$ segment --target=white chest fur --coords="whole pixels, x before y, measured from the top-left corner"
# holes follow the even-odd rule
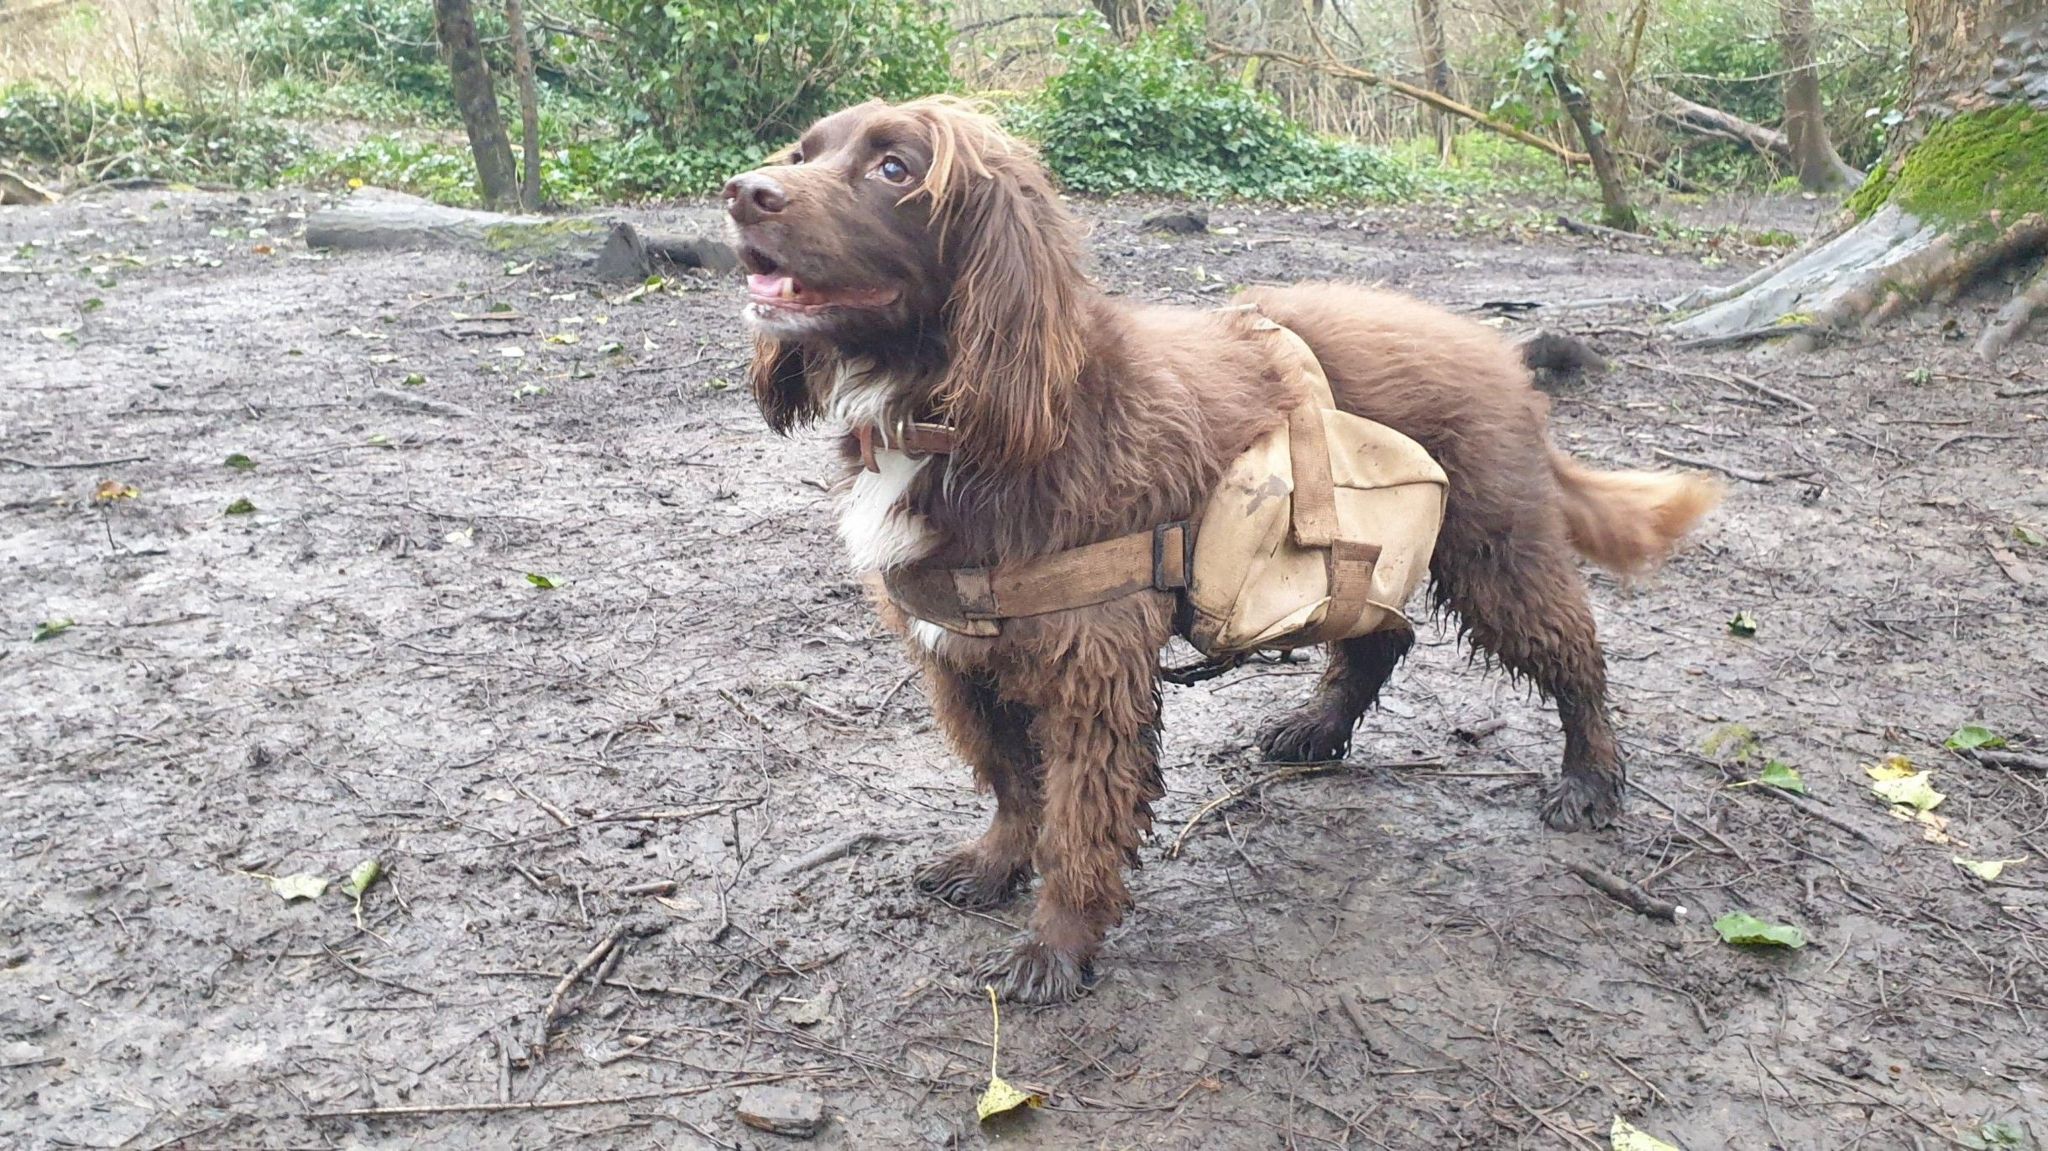
[[[930,457],[911,458],[901,451],[878,449],[875,454],[879,471],[860,471],[841,499],[838,531],[856,570],[883,570],[915,562],[930,552],[935,542],[923,517],[908,510],[907,493],[918,473],[930,462]]]
[[[882,570],[912,563],[926,556],[936,544],[926,520],[908,509],[908,491],[921,470],[930,463],[930,457],[912,458],[902,452],[878,447],[875,453],[877,471],[861,470],[840,498],[839,534],[857,571]],[[897,382],[866,363],[851,363],[843,369],[834,389],[833,416],[844,427],[884,423]]]

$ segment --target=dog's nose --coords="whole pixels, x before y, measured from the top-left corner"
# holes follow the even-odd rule
[[[727,211],[734,221],[743,225],[753,224],[783,211],[787,204],[787,197],[781,186],[771,177],[763,173],[755,172],[733,178],[724,186],[723,195]]]

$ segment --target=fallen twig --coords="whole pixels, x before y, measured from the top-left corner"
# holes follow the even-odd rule
[[[1555,217],[1557,224],[1568,232],[1577,235],[1588,235],[1633,240],[1641,240],[1645,238],[1639,234],[1603,225],[1579,221],[1561,214]]]
[[[1803,335],[1824,335],[1828,330],[1819,325],[1807,324],[1774,324],[1768,326],[1686,340],[1672,346],[1677,350],[1701,350],[1746,344],[1783,337]]]
[[[471,409],[459,405],[412,395],[386,388],[375,388],[369,394],[371,398],[402,409],[449,418],[466,418],[475,415]]]
[[[1942,451],[1958,443],[1977,440],[2007,441],[2019,438],[2018,434],[1971,431],[1956,434],[1944,439],[1928,451],[1925,460],[1930,461]]]
[[[532,1048],[538,1054],[547,1050],[547,1034],[561,1017],[561,1009],[569,996],[569,989],[609,957],[628,934],[640,934],[634,923],[618,922],[583,956],[555,986],[555,992],[547,998],[547,1008],[532,1028]],[[607,972],[598,974],[598,985],[603,985]]]
[[[2039,396],[2048,395],[2048,385],[2035,385],[2012,388],[2000,389],[1995,392],[1996,397],[2009,399],[2030,398]]]
[[[1651,896],[1633,884],[1586,864],[1568,861],[1563,866],[1591,886],[1638,913],[1674,923],[1687,914],[1687,909],[1681,905]]]
[[[1965,757],[1985,765],[2048,772],[2048,755],[2015,751],[1977,748],[1962,752]]]
[[[1696,369],[1674,364],[1655,364],[1632,359],[1621,362],[1644,371],[1667,373],[1738,386],[1770,399],[1810,412],[1818,411],[1816,406],[1802,397],[1738,373]]]
[[[1811,476],[1816,469],[1806,469],[1767,473],[1752,471],[1693,457],[1686,456],[1653,446],[1650,451],[1659,458],[1686,466],[1715,471],[1740,481],[1762,484]]]
[[[733,1088],[784,1081],[816,1073],[808,1069],[759,1075],[721,1082],[609,1096],[554,1100],[534,1100],[509,1102],[426,1104],[303,1112],[302,1117],[307,1119],[396,1117],[420,1115],[561,1110],[585,1107],[621,1104],[657,1099],[687,1097]]]
[[[1187,838],[1201,822],[1222,808],[1276,783],[1351,770],[1350,765],[1340,762],[1293,766],[1261,777],[1210,801],[1197,811],[1185,824],[1166,853],[1167,859],[1177,859]],[[1418,768],[1439,766],[1438,760],[1372,765],[1387,768]]]
[[[873,842],[881,841],[894,842],[894,838],[872,830],[854,833],[828,843],[778,865],[773,872],[779,877],[787,877],[811,870],[844,857]]]
[[[146,461],[152,457],[143,455],[79,461],[39,461],[10,456],[0,455],[0,462],[23,468],[41,470],[62,470],[85,469]]]

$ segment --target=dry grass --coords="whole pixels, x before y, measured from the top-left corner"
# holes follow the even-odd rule
[[[217,48],[199,24],[193,0],[0,0],[0,86],[25,82],[60,91],[118,96],[131,100],[175,98],[190,101],[244,90],[239,60]]]

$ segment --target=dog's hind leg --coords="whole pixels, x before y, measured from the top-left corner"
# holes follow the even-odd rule
[[[959,754],[973,766],[978,785],[994,793],[998,809],[983,836],[943,854],[919,868],[914,879],[919,890],[957,906],[984,909],[1004,902],[1029,879],[1033,849],[1039,834],[1041,805],[1039,770],[1029,733],[1030,709],[999,697],[990,681],[928,664],[925,677],[939,724]]]
[[[1605,666],[1586,589],[1559,528],[1547,524],[1494,538],[1489,546],[1460,548],[1451,554],[1440,546],[1435,574],[1438,596],[1457,613],[1471,641],[1514,674],[1529,679],[1558,706],[1565,739],[1561,779],[1542,801],[1542,817],[1552,829],[1567,830],[1607,827],[1619,813],[1625,772],[1608,713]],[[1447,562],[1446,554],[1463,556],[1460,562]]]
[[[1348,748],[1356,725],[1375,701],[1393,671],[1415,642],[1412,630],[1401,628],[1338,641],[1329,645],[1329,664],[1314,695],[1306,703],[1269,724],[1259,735],[1259,745],[1266,761],[1277,763],[1313,763],[1341,759]]]

